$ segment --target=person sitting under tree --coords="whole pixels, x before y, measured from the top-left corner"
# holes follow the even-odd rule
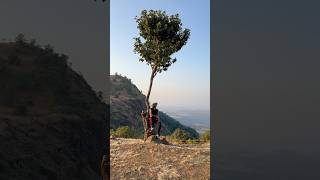
[[[149,118],[150,122],[150,127],[152,132],[155,128],[155,124],[156,124],[158,128],[157,131],[156,138],[160,138],[161,123],[160,120],[158,113],[159,113],[157,108],[155,107],[157,107],[157,103],[153,103],[151,108],[150,109],[150,120]]]

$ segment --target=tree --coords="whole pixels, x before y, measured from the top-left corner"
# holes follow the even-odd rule
[[[171,135],[171,139],[177,141],[186,141],[186,140],[191,138],[190,136],[186,131],[179,128],[177,128]]]
[[[17,46],[21,46],[22,47],[26,45],[27,43],[27,41],[24,34],[20,33],[15,37],[15,42]]]
[[[178,14],[168,16],[165,11],[157,10],[159,11],[151,10],[143,10],[140,17],[135,17],[138,29],[139,29],[141,37],[134,38],[134,52],[139,54],[141,58],[140,57],[139,61],[144,62],[151,68],[151,74],[149,86],[146,97],[145,102],[146,107],[146,111],[142,113],[142,117],[145,130],[145,139],[148,128],[146,124],[149,113],[150,107],[149,99],[154,79],[157,74],[167,70],[172,64],[176,62],[176,58],[172,58],[171,55],[180,50],[186,43],[189,38],[190,34],[190,29],[182,29],[182,24]]]

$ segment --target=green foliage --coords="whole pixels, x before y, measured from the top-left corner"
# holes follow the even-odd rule
[[[210,130],[206,131],[200,135],[200,140],[206,142],[210,141],[210,131],[208,131]]]
[[[197,139],[189,139],[185,142],[188,144],[199,144],[199,140]]]
[[[178,128],[170,135],[170,139],[176,141],[185,141],[189,139],[190,139],[190,137],[189,133],[184,130],[183,130],[179,128]]]
[[[131,127],[127,126],[122,126],[118,128],[115,131],[113,130],[110,131],[110,135],[112,135],[116,137],[127,138],[136,138],[141,136],[139,132],[135,129]]]
[[[137,27],[140,31],[140,36],[143,38],[138,37],[134,38],[134,52],[139,54],[141,56],[140,61],[145,62],[152,67],[153,70],[160,73],[167,70],[169,66],[176,62],[176,58],[171,58],[172,54],[180,50],[186,43],[190,35],[190,29],[182,29],[182,24],[178,14],[168,16],[165,11],[143,10],[140,17],[136,17],[135,19],[138,25]]]

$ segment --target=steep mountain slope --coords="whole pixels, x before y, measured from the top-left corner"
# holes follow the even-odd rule
[[[143,126],[140,114],[142,110],[146,109],[144,101],[145,97],[139,89],[133,84],[132,84],[131,80],[125,77],[115,74],[117,75],[111,75],[110,79],[111,85],[110,103],[111,117],[110,128],[115,129],[120,126],[126,126],[124,125],[132,126],[138,129],[143,133]],[[163,127],[162,135],[170,134],[177,128],[185,130],[194,138],[198,137],[198,133],[193,129],[189,127],[183,125],[163,112],[160,111],[159,114]]]
[[[0,43],[0,138],[0,179],[24,180],[68,179],[99,179],[99,167],[106,134],[105,128],[107,123],[105,118],[106,106],[86,82],[83,77],[68,67],[67,56],[55,53],[49,45],[43,48],[33,43],[20,42],[15,43]]]

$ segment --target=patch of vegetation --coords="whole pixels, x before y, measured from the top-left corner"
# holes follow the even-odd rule
[[[200,135],[198,139],[189,139],[185,142],[188,144],[194,144],[205,143],[210,142],[210,130],[208,130],[206,131],[201,134]]]
[[[192,138],[188,132],[179,128],[177,128],[169,137],[169,138],[171,141],[180,142],[186,142],[187,140]]]
[[[195,137],[191,136],[189,132],[185,130],[178,128],[170,135],[166,137],[169,141],[181,144],[196,144],[205,143],[210,141],[210,130],[206,131],[199,136],[198,138],[193,138]]]
[[[124,138],[141,138],[143,136],[142,131],[140,131],[132,127],[126,126],[122,126],[120,127],[115,130],[111,129],[110,131],[110,135],[115,137]]]
[[[210,131],[209,130],[205,131],[205,132],[201,134],[199,139],[204,142],[206,142],[210,141]]]
[[[198,139],[194,140],[193,139],[189,139],[185,142],[188,144],[199,144],[200,141]]]

